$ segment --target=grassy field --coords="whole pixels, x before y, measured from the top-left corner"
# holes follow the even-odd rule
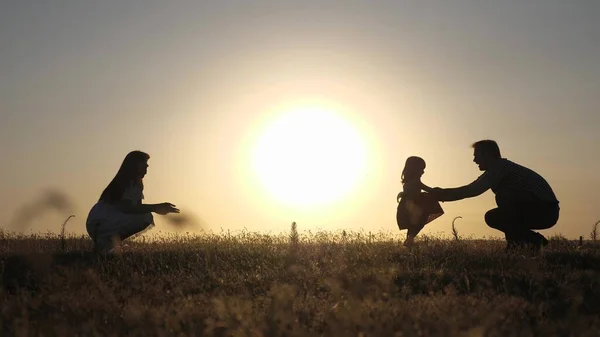
[[[2,274],[0,328],[1,336],[373,336],[598,336],[600,329],[600,246],[554,239],[541,255],[534,257],[523,254],[505,254],[503,241],[447,240],[422,237],[412,252],[401,248],[398,238],[385,233],[372,236],[359,233],[317,233],[294,236],[270,236],[251,233],[168,236],[153,240],[136,240],[116,256],[95,256],[91,251],[91,242],[84,237],[69,237],[63,240],[57,235],[21,236],[0,232],[0,266]]]

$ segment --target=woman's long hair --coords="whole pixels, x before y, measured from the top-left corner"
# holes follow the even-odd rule
[[[135,182],[142,183],[142,178],[139,174],[139,168],[140,164],[146,163],[150,157],[148,154],[140,151],[132,151],[126,155],[116,175],[104,190],[100,197],[99,201],[110,203],[120,200],[126,188]]]
[[[421,171],[425,169],[426,165],[425,160],[420,157],[415,156],[407,157],[407,159],[401,176],[403,185],[406,181],[418,178]]]

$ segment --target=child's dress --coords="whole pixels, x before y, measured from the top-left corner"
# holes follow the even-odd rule
[[[398,205],[396,217],[398,226],[400,230],[408,229],[410,235],[410,232],[418,232],[427,224],[445,214],[438,201],[434,199],[431,195],[425,192],[421,192],[422,184],[418,179],[414,181],[409,181],[404,184],[404,190]]]
[[[86,228],[88,233],[100,251],[110,251],[114,246],[117,239],[140,235],[154,226],[153,216],[151,213],[135,214],[129,214],[121,212],[113,205],[100,201],[91,208],[86,223]],[[140,204],[144,198],[141,184],[134,184],[125,189],[122,199],[130,200],[134,204]]]

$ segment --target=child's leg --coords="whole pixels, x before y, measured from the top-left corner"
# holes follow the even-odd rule
[[[423,224],[419,224],[421,225],[412,226],[408,229],[407,236],[410,237],[416,237],[424,227],[424,225]]]
[[[409,247],[413,245],[414,241],[415,238],[424,227],[424,225],[418,225],[416,226],[412,226],[408,229],[407,233],[407,237],[404,243],[405,246]]]
[[[414,241],[414,236],[407,234],[407,236],[403,244],[405,247],[409,247],[409,248],[413,245]]]

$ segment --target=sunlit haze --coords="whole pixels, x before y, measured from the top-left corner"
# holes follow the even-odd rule
[[[248,179],[257,179],[260,186],[256,187],[257,194],[263,187],[270,195],[272,202],[293,205],[306,209],[332,204],[339,200],[354,197],[356,186],[366,172],[367,154],[366,145],[359,132],[347,120],[324,108],[299,106],[283,112],[282,116],[276,118],[262,130],[258,132],[258,140],[253,150],[251,167],[255,170],[256,176]]]
[[[479,139],[496,139],[504,157],[534,169],[548,180],[561,203],[561,219],[546,235],[558,233],[571,237],[587,236],[593,224],[600,219],[600,160],[598,154],[600,115],[600,2],[580,0],[434,1],[105,1],[5,1],[0,4],[0,150],[2,157],[0,184],[0,228],[8,228],[18,210],[37,201],[48,188],[66,195],[74,208],[62,213],[52,209],[16,229],[27,232],[58,231],[68,212],[75,215],[67,230],[84,234],[87,214],[130,150],[143,150],[151,155],[144,193],[148,203],[170,202],[199,218],[208,230],[286,231],[294,220],[300,230],[333,230],[398,231],[395,218],[397,192],[401,191],[400,174],[407,156],[420,155],[428,163],[422,181],[429,186],[455,187],[472,182],[481,174],[473,162],[471,144]],[[485,225],[483,214],[495,205],[492,191],[477,198],[442,204],[446,214],[425,227],[424,233],[449,233],[453,217],[460,216],[456,226],[462,235],[480,237],[500,234]],[[159,215],[153,232],[175,231]]]

